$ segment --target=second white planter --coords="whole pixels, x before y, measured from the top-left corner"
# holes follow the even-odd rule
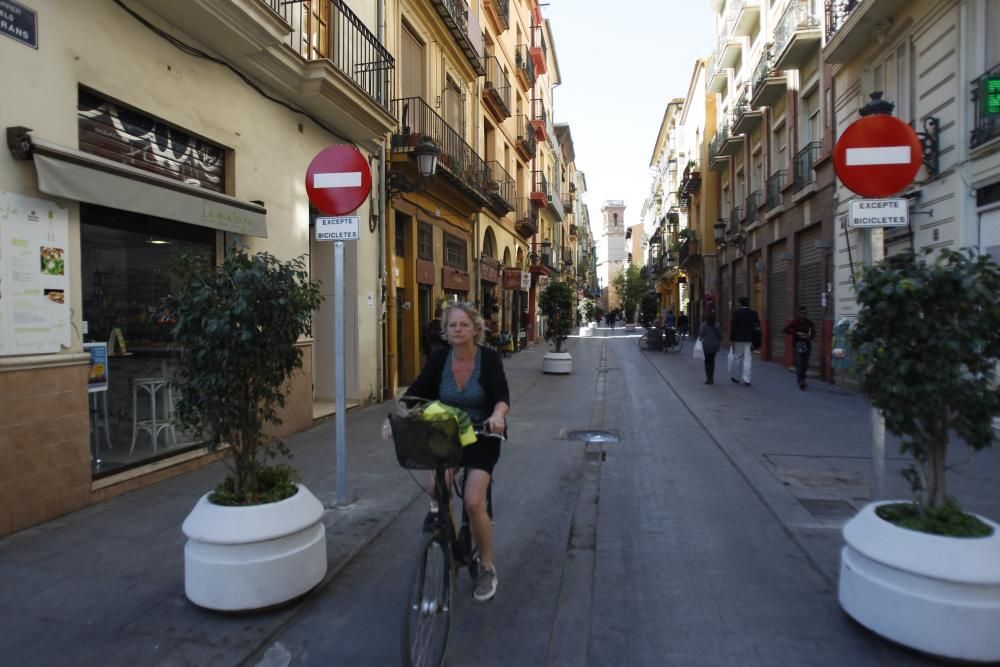
[[[845,525],[839,584],[839,601],[844,610],[860,623],[877,633],[899,643],[927,653],[961,660],[991,662],[1000,660],[1000,525],[980,517],[995,530],[991,536],[979,538],[958,538],[933,535],[898,527],[878,517],[874,509],[890,502],[870,503]]]
[[[547,352],[543,358],[543,372],[549,374],[568,374],[572,372],[572,358],[570,354],[563,352],[559,353],[555,352]]]

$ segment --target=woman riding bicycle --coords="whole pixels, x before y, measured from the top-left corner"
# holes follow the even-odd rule
[[[443,323],[444,333],[449,346],[431,354],[419,376],[404,395],[434,400],[465,410],[473,423],[483,423],[491,433],[504,433],[510,400],[507,382],[499,353],[483,346],[485,327],[483,319],[472,305],[464,303],[452,303],[445,308]],[[463,448],[460,466],[468,469],[463,494],[465,507],[469,517],[472,535],[479,550],[481,562],[473,593],[476,600],[485,601],[494,597],[498,585],[492,547],[492,523],[487,511],[486,498],[493,470],[500,456],[500,440],[480,437],[476,442]]]

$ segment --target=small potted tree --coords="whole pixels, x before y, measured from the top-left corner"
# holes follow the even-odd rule
[[[183,257],[177,267],[181,285],[164,303],[175,341],[181,348],[181,363],[171,385],[178,390],[175,414],[181,424],[207,441],[209,448],[225,447],[230,474],[210,493],[203,495],[182,525],[188,541],[185,547],[185,592],[190,600],[201,607],[229,611],[270,607],[302,595],[321,581],[327,570],[325,530],[321,521],[323,504],[298,481],[295,471],[286,465],[266,465],[267,459],[287,451],[280,442],[268,442],[267,427],[280,425],[279,409],[284,407],[289,378],[302,365],[302,353],[295,343],[310,330],[311,316],[321,301],[317,285],[310,281],[303,258],[284,262],[267,253],[250,254],[239,249],[231,251],[220,265],[212,267],[203,258]]]
[[[578,304],[578,308],[581,318],[580,336],[585,337],[593,337],[594,318],[596,307],[595,301],[588,297],[583,297]]]
[[[540,310],[546,318],[546,324],[544,337],[547,342],[551,343],[554,349],[545,354],[543,360],[543,372],[555,374],[567,374],[572,372],[572,358],[570,354],[562,351],[562,346],[569,336],[573,325],[573,291],[570,285],[557,279],[552,281],[542,290],[538,301]]]
[[[1000,359],[1000,267],[988,257],[944,250],[934,262],[911,258],[866,269],[858,289],[860,313],[849,338],[859,370],[861,390],[884,415],[887,429],[900,438],[902,452],[910,454],[914,462],[904,475],[911,482],[915,498],[910,501],[871,502],[845,526],[838,595],[843,608],[861,624],[897,642],[933,654],[964,660],[999,661],[1000,653],[1000,525],[963,511],[945,489],[946,454],[950,438],[957,436],[976,451],[992,445],[992,420],[1000,411],[997,370]]]

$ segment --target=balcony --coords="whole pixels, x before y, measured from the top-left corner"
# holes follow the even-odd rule
[[[765,208],[769,211],[782,206],[782,191],[786,175],[786,170],[779,170],[767,179],[766,186],[766,203]]]
[[[728,126],[724,124],[717,128],[715,136],[709,145],[708,156],[708,166],[710,171],[720,171],[728,165],[728,156],[721,153],[722,148],[729,138]]]
[[[490,173],[484,161],[464,140],[459,133],[449,125],[421,98],[403,98],[392,101],[395,114],[399,120],[399,125],[392,137],[391,149],[394,154],[410,153],[425,135],[430,137],[440,150],[438,161],[438,173],[475,198],[484,206],[489,206],[492,202],[489,189]]]
[[[568,268],[574,264],[572,248],[568,247],[562,247],[562,258],[563,266]]]
[[[521,44],[516,47],[515,54],[515,61],[516,75],[524,90],[527,91],[533,87],[536,80],[536,76],[534,62],[529,53],[529,48],[526,44]]]
[[[548,202],[549,210],[557,220],[561,222],[565,219],[558,178],[559,170],[558,165],[553,171],[556,176],[547,181],[549,187],[548,198]]]
[[[986,143],[995,138],[1000,136],[1000,116],[994,108],[994,102],[997,98],[997,91],[993,88],[1000,77],[1000,64],[971,82],[972,92],[972,104],[974,111],[974,122],[970,137],[970,148],[975,148]]]
[[[729,70],[718,65],[717,57],[715,53],[709,61],[706,69],[707,81],[706,85],[709,92],[722,93],[726,88],[728,84]]]
[[[717,57],[717,65],[721,68],[734,68],[736,64],[740,61],[741,55],[748,46],[746,38],[734,35],[732,31],[733,27],[731,21],[726,21],[724,25],[718,41],[716,53]]]
[[[678,252],[678,266],[682,268],[693,262],[700,257],[700,243],[698,237],[694,235],[681,239]]]
[[[750,100],[751,105],[755,107],[774,105],[785,93],[787,86],[787,78],[783,72],[776,69],[773,64],[770,48],[765,47],[757,64],[754,71],[752,89]]]
[[[530,194],[530,198],[533,204],[541,208],[549,205],[549,189],[547,181],[543,172],[539,170],[532,171],[532,184]]]
[[[534,64],[535,71],[539,76],[547,73],[547,49],[541,25],[537,25],[532,28],[533,32],[532,44],[529,49],[529,53]]]
[[[873,43],[873,35],[884,21],[893,17],[907,4],[907,0],[825,0],[826,22],[826,46],[824,50],[824,58],[826,62],[834,64],[843,64],[851,61],[863,50]]]
[[[569,214],[573,214],[573,198],[570,192],[566,191],[561,193],[561,196],[564,213]]]
[[[510,0],[484,0],[483,7],[489,17],[493,20],[496,25],[498,34],[502,33],[510,27]]]
[[[679,186],[677,194],[678,200],[678,207],[681,209],[687,209],[689,204],[691,195],[700,190],[701,180],[701,174],[697,166],[694,162],[689,162],[683,172],[681,182]]]
[[[486,58],[486,75],[483,92],[483,102],[499,123],[511,116],[511,88],[509,80],[501,65],[500,61],[494,56]]]
[[[728,129],[736,124],[731,114],[724,121],[724,129],[726,136],[721,145],[719,151],[719,155],[730,156],[738,155],[744,144],[744,135],[732,133]]]
[[[478,76],[482,76],[486,74],[482,59],[482,35],[470,32],[468,17],[469,13],[469,8],[466,0],[429,0],[454,38],[457,44]]]
[[[374,146],[378,137],[391,131],[396,123],[390,112],[394,58],[343,0],[326,0],[321,9],[328,29],[319,35],[310,31],[306,13],[299,5],[273,0],[246,2],[139,0],[166,20],[204,44],[210,44],[213,51],[237,67],[257,85],[272,89],[331,126],[351,141]]]
[[[555,263],[552,245],[549,241],[531,243],[531,251],[528,256],[531,262],[531,268],[533,273],[542,273],[546,274],[557,270]]]
[[[748,135],[762,122],[763,111],[760,109],[756,109],[751,105],[749,101],[751,97],[751,87],[749,83],[745,83],[742,88],[740,95],[734,107],[732,125],[731,130],[733,135]]]
[[[745,210],[746,214],[745,222],[747,226],[753,225],[759,221],[759,215],[758,210],[763,200],[763,192],[760,190],[756,190],[749,194],[746,200]]]
[[[489,178],[487,185],[490,201],[490,209],[501,216],[515,210],[515,188],[513,179],[498,161],[486,161]]]
[[[578,226],[575,224],[570,224],[569,227],[569,234],[570,238],[576,238],[578,235]]]
[[[535,112],[531,120],[531,124],[534,128],[536,138],[540,141],[546,141],[549,137],[549,129],[550,121],[543,103],[540,99],[535,99],[533,103]]]
[[[775,68],[779,70],[799,69],[809,57],[817,55],[822,37],[820,14],[814,9],[817,0],[791,0],[778,24],[774,38]]]
[[[821,148],[821,142],[810,142],[795,155],[793,165],[793,188],[795,192],[805,189],[808,186],[815,183],[815,173],[813,169],[813,165],[819,156]]]
[[[534,128],[529,121],[527,116],[523,115],[515,116],[516,134],[515,148],[525,161],[530,161],[535,157],[537,146],[537,141]]]
[[[515,220],[515,228],[518,234],[526,239],[530,238],[536,234],[538,230],[538,210],[527,197],[520,197],[516,199]]]
[[[733,35],[741,37],[750,37],[754,27],[760,20],[760,0],[731,0],[729,9],[727,13],[729,17],[729,21],[732,27]]]
[[[730,233],[738,233],[744,218],[743,208],[739,206],[734,206],[729,212],[729,227]]]

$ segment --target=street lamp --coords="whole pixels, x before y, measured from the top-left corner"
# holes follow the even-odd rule
[[[419,144],[415,146],[412,152],[416,158],[419,177],[415,182],[399,171],[393,170],[388,173],[387,193],[390,200],[405,192],[425,192],[429,186],[430,178],[436,175],[440,150],[429,136],[424,136]]]
[[[724,219],[719,218],[713,227],[714,233],[714,237],[716,244],[719,248],[726,248],[725,233],[726,227],[727,225]]]

